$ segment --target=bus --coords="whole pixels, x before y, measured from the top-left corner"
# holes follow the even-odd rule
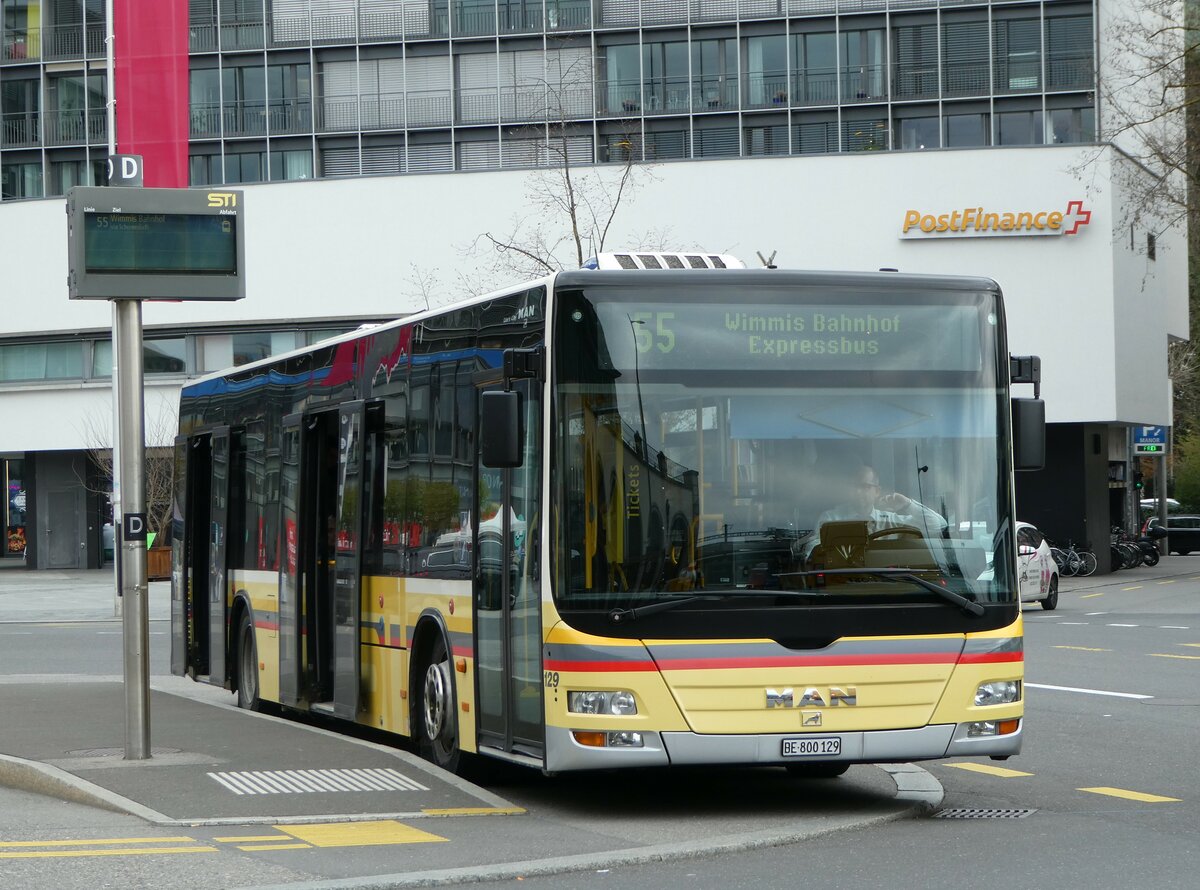
[[[240,706],[317,714],[396,735],[446,770],[491,756],[547,772],[693,764],[781,765],[802,776],[837,776],[851,764],[978,756],[1003,759],[1020,752],[1023,722],[1023,644],[1014,534],[1014,469],[1036,466],[1045,421],[1040,398],[1012,398],[1012,382],[1035,382],[1033,357],[1009,360],[1001,288],[986,278],[732,268],[734,261],[659,254],[656,270],[623,257],[364,329],[188,383],[181,394],[172,543],[172,672],[236,691]]]

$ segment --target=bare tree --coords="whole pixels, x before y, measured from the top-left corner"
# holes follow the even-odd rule
[[[462,252],[480,261],[481,271],[491,284],[541,276],[569,268],[580,268],[586,259],[610,246],[619,212],[643,187],[656,180],[651,163],[646,163],[639,120],[628,120],[615,125],[621,133],[605,150],[618,163],[593,165],[590,133],[577,132],[571,121],[590,115],[592,107],[592,57],[568,58],[563,47],[547,50],[546,79],[526,84],[527,94],[538,95],[547,124],[528,128],[510,144],[528,143],[531,148],[527,163],[537,168],[528,175],[523,212],[512,217],[506,228],[483,231]],[[652,249],[670,238],[669,230],[649,230],[628,246]],[[631,111],[635,102],[624,100]]]
[[[146,446],[144,459],[145,505],[148,531],[156,534],[159,542],[168,542],[172,512],[174,473],[174,452],[170,446]],[[88,490],[95,493],[111,496],[114,471],[111,420],[92,413],[81,421],[81,433],[88,444],[87,453],[95,475],[79,481]],[[174,437],[177,427],[177,415],[168,400],[161,400],[158,413],[146,415],[146,439],[151,442],[171,441]]]

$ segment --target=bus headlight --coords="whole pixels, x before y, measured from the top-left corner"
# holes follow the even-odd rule
[[[987,682],[979,685],[974,697],[974,705],[979,706],[987,706],[1013,703],[1021,700],[1021,681],[1017,680]]]
[[[621,716],[635,715],[638,713],[635,698],[632,692],[620,690],[618,691],[573,691],[568,693],[568,710],[573,713],[614,715]]]

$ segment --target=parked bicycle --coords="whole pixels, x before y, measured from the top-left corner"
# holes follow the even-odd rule
[[[1143,565],[1143,553],[1141,547],[1122,528],[1115,526],[1111,529],[1110,546],[1113,567],[1127,569]]]
[[[1086,546],[1081,550],[1076,548],[1073,541],[1069,541],[1066,548],[1051,546],[1051,553],[1059,568],[1060,576],[1089,576],[1094,573],[1097,567],[1097,561],[1095,556]]]

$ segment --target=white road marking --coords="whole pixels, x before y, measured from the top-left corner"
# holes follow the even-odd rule
[[[1106,626],[1114,627],[1133,628],[1139,627],[1141,625],[1133,624],[1110,623]]]
[[[1026,682],[1027,687],[1047,690],[1079,693],[1140,700],[1153,699],[1152,695],[1128,693],[1081,688],[1038,684]]]

